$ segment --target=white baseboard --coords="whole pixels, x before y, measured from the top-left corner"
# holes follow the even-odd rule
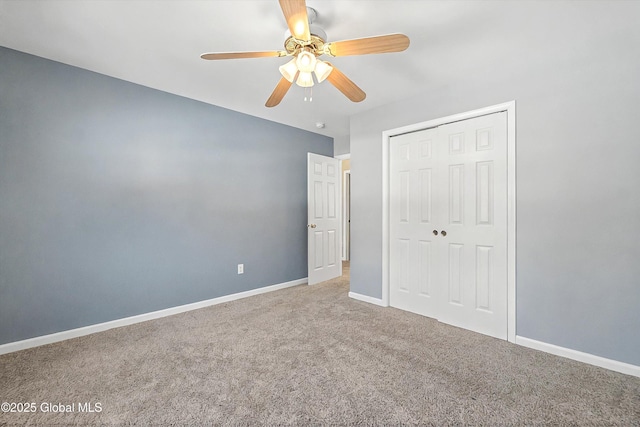
[[[384,302],[380,299],[364,295],[353,292],[349,292],[348,295],[351,298],[361,301],[384,307],[386,307],[389,305],[382,303]]]
[[[160,318],[215,305],[264,293],[270,292],[282,289],[307,283],[307,278],[304,278],[251,290],[198,302],[174,307],[133,316],[88,326],[32,338],[24,340],[0,345],[0,355],[78,337],[87,335],[115,328]]]
[[[564,357],[585,363],[605,368],[614,371],[633,376],[640,377],[640,366],[638,366],[582,352],[527,338],[516,335],[516,344],[553,354],[559,356]]]

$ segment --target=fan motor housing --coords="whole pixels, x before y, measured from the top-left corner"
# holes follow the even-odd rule
[[[307,42],[303,42],[294,38],[295,37],[290,36],[285,40],[284,47],[288,54],[294,55],[301,50],[307,49],[316,56],[321,56],[324,52],[324,48],[325,40],[322,38],[314,34],[311,34],[311,40]]]

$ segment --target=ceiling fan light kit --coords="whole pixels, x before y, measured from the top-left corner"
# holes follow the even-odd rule
[[[323,29],[313,23],[317,15],[315,10],[306,6],[305,0],[279,0],[280,6],[287,22],[288,30],[285,36],[284,51],[248,52],[206,53],[201,55],[201,59],[212,60],[267,57],[279,57],[290,56],[294,58],[278,68],[282,76],[265,105],[270,108],[278,105],[294,82],[299,86],[306,88],[314,86],[313,73],[318,83],[327,80],[353,102],[360,102],[366,98],[366,94],[362,90],[331,63],[318,59],[320,55],[343,56],[397,52],[406,50],[410,42],[408,36],[401,34],[394,34],[326,43],[327,36]]]
[[[312,74],[309,72],[305,72],[301,71],[296,81],[296,83],[298,86],[306,88],[307,87],[311,87],[314,85],[312,77]]]
[[[296,62],[296,66],[301,72],[305,72],[309,73],[315,69],[316,61],[317,61],[315,55],[311,53],[307,50],[303,50],[297,55]]]
[[[293,82],[298,70],[296,63],[297,58],[295,58],[278,68],[283,77],[287,79],[287,81],[292,82]]]
[[[326,79],[333,70],[333,67],[332,67],[326,62],[319,60],[318,60],[317,64],[316,64],[314,72],[316,76],[318,83],[320,83]]]
[[[302,87],[310,87],[314,85],[313,79],[311,73],[315,74],[317,82],[320,83],[326,79],[333,69],[329,64],[321,60],[317,59],[315,55],[309,51],[305,50],[299,53],[294,59],[279,67],[279,71],[285,79],[290,82],[295,82]],[[299,75],[296,81],[295,76],[299,71]]]

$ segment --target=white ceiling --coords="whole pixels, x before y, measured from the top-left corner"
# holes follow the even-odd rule
[[[349,116],[448,84],[459,75],[498,66],[517,69],[525,59],[531,66],[570,55],[572,51],[585,49],[585,39],[574,35],[587,34],[603,26],[599,11],[609,3],[601,2],[594,9],[594,2],[523,1],[351,0],[308,0],[307,5],[318,10],[318,21],[332,41],[399,32],[409,36],[412,42],[408,50],[400,53],[332,58],[331,62],[338,67],[367,93],[366,100],[355,105],[327,82],[314,86],[313,102],[303,102],[304,90],[294,85],[279,106],[267,109],[264,104],[280,77],[278,67],[289,58],[263,58],[206,62],[198,57],[202,52],[281,50],[287,25],[276,0],[84,0],[0,0],[0,45],[201,101],[330,136],[339,137],[349,134]],[[324,129],[316,129],[315,122],[327,123]]]

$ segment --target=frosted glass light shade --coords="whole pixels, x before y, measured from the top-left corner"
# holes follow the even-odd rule
[[[314,84],[311,72],[305,72],[301,71],[296,82],[298,86],[305,87],[310,87],[314,85]]]
[[[281,71],[282,76],[290,82],[294,82],[293,81],[298,70],[296,63],[297,59],[295,58],[280,67],[279,68],[280,73]]]
[[[314,70],[318,83],[319,83],[325,80],[329,75],[332,71],[334,69],[330,65],[323,61],[319,60],[318,59]]]
[[[311,52],[303,51],[298,54],[296,61],[296,64],[299,70],[303,72],[311,73],[315,68],[317,60],[315,56]]]

